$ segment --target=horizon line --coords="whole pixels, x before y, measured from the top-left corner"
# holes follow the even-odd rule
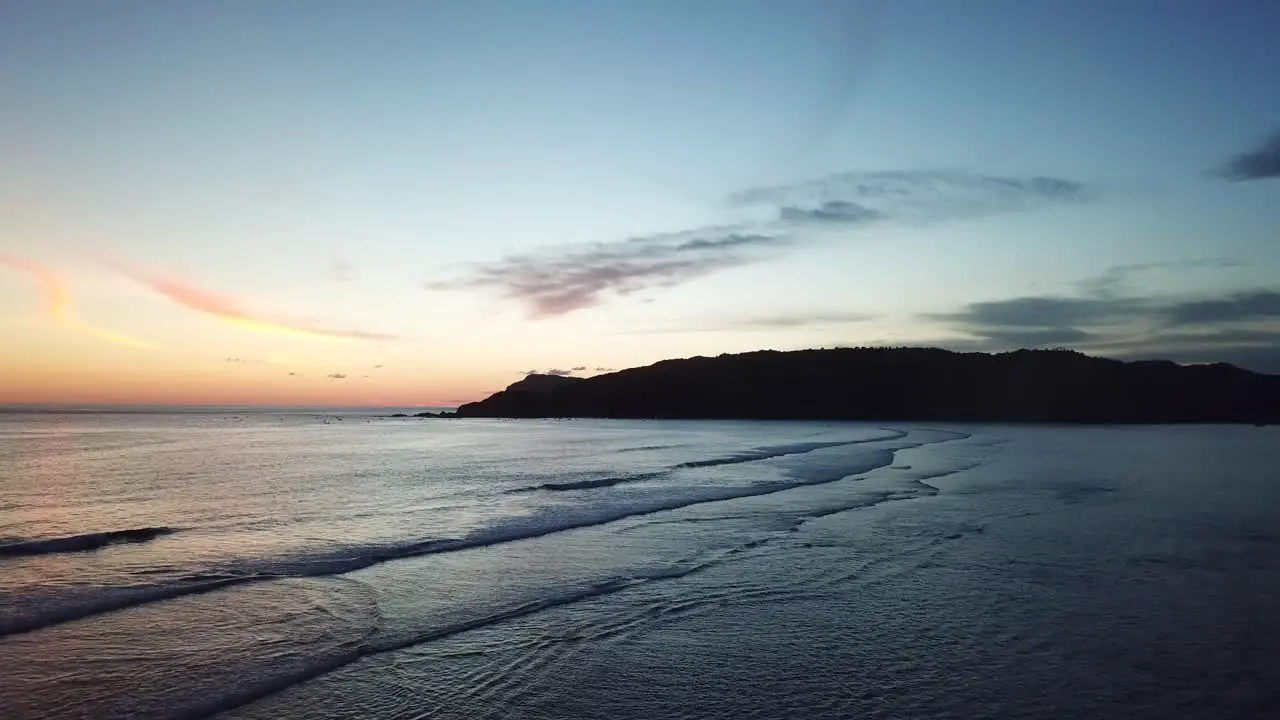
[[[163,403],[69,403],[65,402],[49,403],[38,402],[30,403],[0,403],[0,413],[40,410],[112,409],[121,411],[155,409],[246,410],[358,410],[403,409],[452,410],[464,403],[375,404],[355,405],[298,404],[294,405],[241,403],[237,404]]]

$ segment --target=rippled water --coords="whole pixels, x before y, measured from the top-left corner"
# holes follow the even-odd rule
[[[1274,428],[923,427],[817,423],[427,420],[261,413],[237,415],[0,415],[0,704],[6,717],[422,718],[1275,717],[1280,706],[1280,437]]]

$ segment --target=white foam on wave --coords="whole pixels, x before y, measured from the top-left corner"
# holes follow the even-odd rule
[[[347,573],[382,562],[437,553],[459,551],[534,538],[707,503],[778,493],[801,487],[829,483],[891,465],[897,450],[968,436],[963,433],[932,430],[943,437],[870,450],[851,458],[843,457],[790,469],[781,479],[762,483],[740,484],[665,485],[622,491],[612,485],[598,486],[590,501],[546,507],[527,515],[502,519],[459,538],[419,538],[408,542],[353,546],[329,553],[248,561],[229,567],[194,573],[175,583],[107,589],[97,595],[65,602],[31,602],[32,611],[0,618],[0,636],[34,630],[56,624],[160,600],[213,591],[233,585],[289,577],[323,576]],[[756,461],[847,446],[897,441],[908,436],[908,432],[893,430],[881,437],[831,443],[813,443],[757,449]],[[709,461],[703,464],[678,466],[682,473],[727,464]]]
[[[189,708],[178,716],[193,720],[207,717],[266,698],[298,684],[320,677],[371,655],[401,650],[559,607],[653,583],[683,578],[788,537],[805,522],[832,514],[867,507],[910,496],[886,493],[863,497],[819,513],[798,518],[792,526],[696,558],[628,576],[612,577],[570,590],[563,590],[503,609],[453,623],[385,636],[286,674],[237,687],[232,693]],[[769,486],[738,486],[687,488],[688,495],[664,498],[635,493],[624,496],[609,495],[613,499],[589,508],[580,508],[572,518],[551,511],[500,523],[454,541],[445,541],[434,552],[486,546],[581,528],[594,527],[618,520],[711,502],[771,494],[797,488],[819,486],[891,468],[899,452],[969,437],[962,433],[947,433],[945,437],[876,450],[854,459],[844,458],[843,470],[823,463],[824,470],[809,469],[801,474],[806,478],[780,482]],[[971,468],[969,464],[934,473],[914,473],[926,477],[942,477]]]

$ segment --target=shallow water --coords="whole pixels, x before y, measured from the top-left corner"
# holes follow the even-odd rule
[[[820,423],[428,420],[256,413],[236,415],[0,415],[0,703],[8,717],[465,718],[748,717],[1271,717],[1280,701],[1280,438],[1274,428],[1198,427],[1152,428],[946,427]]]

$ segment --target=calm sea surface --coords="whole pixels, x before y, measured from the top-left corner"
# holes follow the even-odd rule
[[[0,716],[7,718],[1153,718],[1280,718],[1280,428],[948,426],[735,422],[419,420],[328,413],[81,414],[0,414]]]

